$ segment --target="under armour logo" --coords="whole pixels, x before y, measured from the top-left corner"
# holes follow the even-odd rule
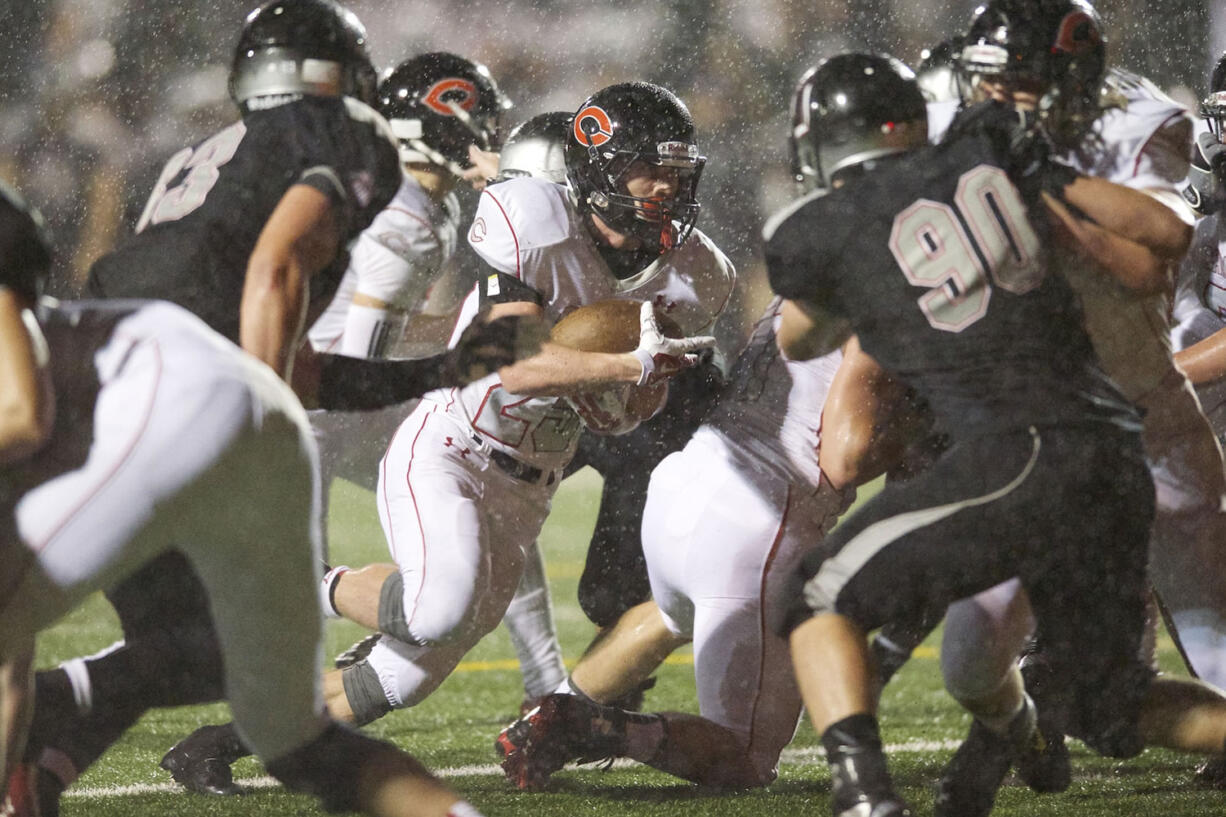
[[[471,453],[471,449],[466,447],[462,447],[457,443],[454,440],[451,436],[447,436],[444,443],[445,447],[453,447],[457,448],[460,455],[465,458]]]
[[[487,227],[483,218],[478,217],[474,222],[470,230],[469,239],[475,243],[479,243],[484,240],[487,234]]]
[[[676,301],[666,300],[664,294],[658,294],[654,300],[654,305],[657,310],[667,314],[677,307]]]

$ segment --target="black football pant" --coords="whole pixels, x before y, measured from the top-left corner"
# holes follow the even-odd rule
[[[1151,674],[1137,657],[1145,624],[1146,558],[1155,494],[1138,436],[1102,424],[998,433],[958,441],[927,470],[904,482],[890,484],[849,518],[806,558],[792,588],[793,606],[782,632],[816,612],[833,611],[848,616],[867,632],[894,622],[937,622],[948,605],[1015,576],[1021,578],[1034,611],[1044,655],[1069,688],[1075,720],[1069,731],[1095,745],[1096,736],[1105,740],[1094,747],[1114,755],[1135,739],[1135,715]]]

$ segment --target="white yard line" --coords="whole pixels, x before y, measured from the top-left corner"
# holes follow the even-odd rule
[[[136,784],[120,786],[100,786],[71,788],[63,795],[68,798],[98,798],[181,792],[181,786],[172,782]],[[890,744],[885,747],[888,753],[922,753],[955,750],[961,743],[957,740],[933,741],[918,740],[899,744]],[[478,776],[497,776],[503,773],[496,764],[479,764],[433,770],[436,775],[443,778]],[[781,764],[798,766],[815,765],[823,762],[822,752],[816,747],[783,750]],[[254,790],[278,787],[280,783],[270,776],[239,778],[237,783],[245,789]],[[614,769],[638,765],[635,761],[620,759],[613,763]]]

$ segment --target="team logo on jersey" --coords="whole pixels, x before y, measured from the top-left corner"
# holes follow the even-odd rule
[[[610,116],[603,109],[598,106],[591,105],[580,111],[574,118],[573,131],[574,137],[579,144],[590,147],[598,147],[608,142],[613,137],[613,127]]]
[[[1053,46],[1053,51],[1069,53],[1074,55],[1086,53],[1101,43],[1101,36],[1092,18],[1084,12],[1074,11],[1066,15],[1061,22],[1056,35]]]
[[[487,234],[487,226],[482,217],[478,217],[474,222],[470,230],[469,238],[471,242],[478,243],[483,241]]]
[[[446,116],[454,116],[454,106],[469,112],[476,106],[478,98],[478,90],[472,82],[458,77],[452,77],[440,80],[430,87],[423,99],[423,103],[436,113]]]

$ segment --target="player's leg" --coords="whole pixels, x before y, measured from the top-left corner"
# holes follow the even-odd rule
[[[946,767],[937,786],[936,811],[937,815],[985,815],[991,810],[997,790],[1012,765],[1017,764],[1021,778],[1037,791],[1063,791],[1070,782],[1068,759],[1061,733],[1054,729],[1039,742],[1034,736],[1040,714],[1026,693],[1017,660],[1035,627],[1027,595],[1016,578],[948,607],[940,663],[947,690],[974,718],[967,738]]]
[[[384,565],[344,573],[334,583],[333,596],[338,612],[409,645],[444,646],[475,642],[500,620],[522,573],[523,541],[540,530],[552,488],[518,482],[499,470],[463,436],[459,428],[432,404],[424,404],[405,420],[381,465],[377,504],[395,568]],[[492,626],[487,619],[497,614]]]
[[[1050,525],[1046,503],[1069,478],[1058,456],[1060,449],[1034,430],[968,440],[954,446],[924,474],[886,488],[837,529],[826,545],[834,556],[818,551],[805,558],[802,589],[793,591],[802,604],[791,616],[793,658],[803,698],[832,765],[836,812],[867,802],[897,803],[885,766],[875,715],[875,680],[863,633],[890,619],[928,609],[943,609],[949,602],[998,584],[1017,571],[1019,557],[1045,544],[1043,524],[1020,528],[1017,520],[1037,517]],[[904,585],[895,580],[900,574],[909,577]]]
[[[1193,674],[1218,688],[1226,688],[1226,570],[1222,567],[1226,553],[1226,512],[1223,508],[1226,486],[1220,447],[1190,388],[1185,381],[1179,389],[1163,388],[1146,399],[1145,444],[1153,470],[1158,507],[1150,549],[1150,580],[1161,601],[1177,640]]]
[[[0,654],[0,812],[7,805],[8,781],[23,752],[33,703],[33,674],[34,642],[33,635],[29,634],[25,640],[14,638],[4,652]],[[28,792],[19,792],[18,797],[29,797]]]
[[[565,680],[566,672],[558,639],[542,554],[538,542],[533,542],[525,552],[525,564],[520,583],[503,619],[506,626],[519,661],[525,690],[525,705],[553,691]]]
[[[320,616],[314,604],[319,571],[318,515],[315,505],[316,467],[306,422],[299,408],[272,403],[258,408],[251,433],[244,434],[208,474],[176,499],[171,510],[183,545],[209,591],[225,659],[227,695],[244,739],[289,787],[317,794],[328,807],[390,817],[442,817],[468,807],[413,759],[393,747],[327,724],[323,716],[317,668],[320,660]],[[218,520],[213,510],[228,497],[225,517]],[[268,629],[251,627],[252,620],[265,623]],[[263,547],[250,548],[253,536]],[[266,591],[276,581],[279,593]],[[278,478],[266,478],[271,468]]]

